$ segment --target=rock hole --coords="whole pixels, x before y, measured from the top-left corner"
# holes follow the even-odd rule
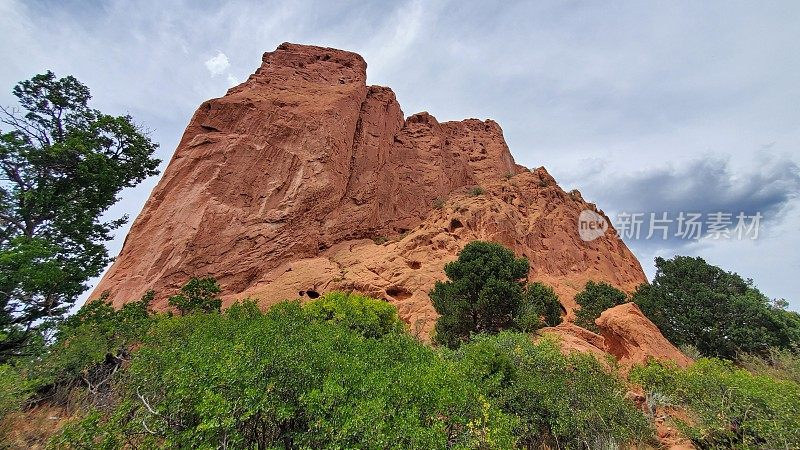
[[[421,268],[421,262],[417,261],[407,261],[407,264],[409,268],[416,270]]]
[[[402,287],[398,286],[394,286],[387,289],[386,291],[387,295],[397,300],[403,300],[408,298],[412,295],[409,291]]]
[[[306,293],[307,296],[312,299],[315,299],[320,297],[320,295],[317,291],[313,290],[307,290]]]
[[[450,232],[452,232],[456,229],[464,227],[461,221],[455,218],[450,221],[449,229]]]
[[[302,297],[305,295],[305,291],[299,291],[298,294],[301,298]]]

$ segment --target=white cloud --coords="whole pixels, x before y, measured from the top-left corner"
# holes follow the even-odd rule
[[[218,51],[217,55],[205,61],[205,65],[213,78],[220,75],[226,71],[230,65],[228,58],[224,53]],[[229,78],[230,81],[230,75]]]
[[[231,87],[236,85],[239,84],[239,80],[234,76],[230,74],[228,74],[227,77],[227,81],[229,86],[231,86]]]

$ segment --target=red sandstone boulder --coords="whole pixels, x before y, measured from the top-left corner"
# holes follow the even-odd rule
[[[662,361],[672,361],[684,368],[693,362],[666,339],[655,325],[643,315],[638,306],[633,303],[628,303],[605,310],[595,322],[600,329],[599,335],[570,323],[563,323],[555,327],[541,329],[539,334],[555,336],[563,352],[567,353],[575,351],[594,354],[601,360],[610,354],[618,361],[625,371],[634,365],[644,363],[650,358]]]
[[[635,303],[627,303],[609,309],[603,312],[595,322],[600,329],[606,345],[606,351],[614,356],[624,365],[629,366],[646,362],[648,358],[652,358],[664,361],[672,361],[684,368],[693,362],[666,339],[655,325],[648,319],[644,315]]]
[[[569,322],[564,322],[554,327],[547,327],[538,331],[541,336],[550,336],[555,338],[563,353],[567,354],[575,352],[593,354],[597,359],[601,361],[610,356],[606,349],[605,341],[603,337]]]

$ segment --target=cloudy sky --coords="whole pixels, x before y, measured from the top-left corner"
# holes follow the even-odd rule
[[[259,64],[262,53],[286,41],[355,50],[367,59],[369,83],[393,87],[406,116],[425,109],[442,121],[472,117],[497,119],[517,161],[529,167],[545,166],[565,189],[578,188],[586,199],[597,203],[616,223],[619,213],[644,213],[644,237],[650,212],[674,218],[681,212],[701,214],[704,221],[711,213],[762,215],[757,239],[626,239],[651,277],[654,256],[697,255],[752,279],[770,297],[785,298],[800,311],[800,285],[792,278],[800,268],[800,2],[592,2],[568,1],[506,2],[494,7],[483,1],[412,1],[396,4],[314,1],[269,2],[153,1],[0,1],[0,104],[13,105],[10,89],[17,82],[49,69],[61,76],[72,74],[92,89],[94,107],[115,114],[129,113],[153,132],[161,158],[168,161],[194,109],[205,99],[223,95],[228,87],[244,80]],[[152,179],[125,193],[109,215],[137,215],[156,180]],[[123,229],[109,247],[116,255],[124,237]]]

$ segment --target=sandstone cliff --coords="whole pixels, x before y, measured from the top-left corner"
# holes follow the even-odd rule
[[[441,123],[425,112],[405,118],[390,88],[366,85],[366,63],[358,54],[327,48],[284,44],[264,55],[261,67],[245,82],[229,90],[224,97],[204,102],[193,116],[166,171],[132,227],[121,252],[96,289],[93,298],[108,290],[116,306],[137,298],[149,288],[159,293],[154,306],[166,309],[166,298],[192,276],[214,275],[220,282],[226,305],[249,295],[265,306],[282,299],[316,295],[336,289],[361,291],[397,304],[402,318],[426,334],[436,318],[426,293],[443,274],[443,263],[454,259],[462,246],[475,238],[503,243],[531,261],[530,278],[553,285],[569,313],[575,307],[573,296],[587,280],[605,281],[628,292],[646,280],[639,263],[612,229],[599,239],[586,243],[578,237],[576,222],[583,209],[598,210],[575,192],[565,193],[543,167],[531,171],[514,163],[498,123],[474,119]],[[484,193],[469,192],[478,185]]]

